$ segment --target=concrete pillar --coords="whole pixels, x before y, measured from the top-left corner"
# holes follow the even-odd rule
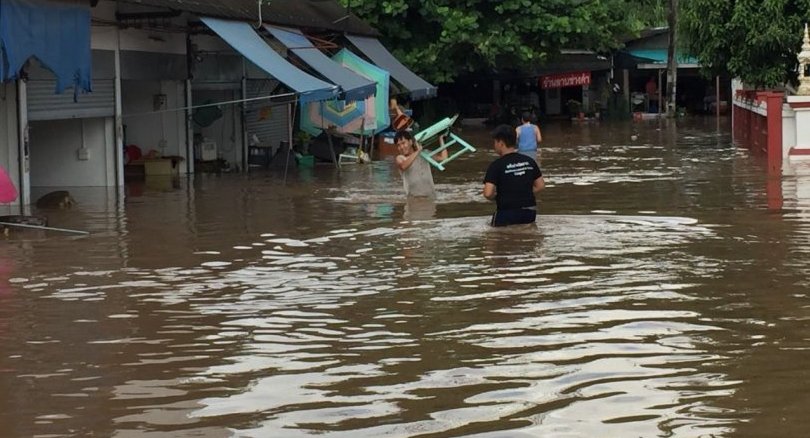
[[[114,146],[115,150],[113,156],[115,161],[116,183],[116,187],[123,188],[125,183],[124,174],[124,166],[125,162],[124,155],[124,144],[123,125],[121,67],[120,58],[120,33],[116,28],[116,36],[118,39],[114,53],[114,88],[115,102],[114,125]]]
[[[27,87],[25,81],[21,80],[17,80],[17,107],[18,135],[19,179],[18,188],[20,196],[19,201],[22,208],[22,214],[28,214],[28,209],[31,203],[30,170],[29,137],[29,130],[27,100]]]
[[[186,140],[186,169],[188,174],[195,174],[195,168],[194,135],[193,126],[193,121],[192,117],[193,113],[192,107],[193,103],[192,92],[192,82],[190,78],[185,81],[185,118]]]
[[[630,109],[632,113],[632,105],[630,101],[630,90],[629,69],[622,69],[623,78],[623,82],[622,87],[625,101]]]
[[[590,85],[582,85],[582,112],[587,113],[589,112],[591,107],[590,102]]]
[[[661,115],[664,111],[663,104],[664,104],[663,87],[662,78],[663,70],[659,69],[658,72],[658,81],[657,86],[658,90],[657,113]]]
[[[14,184],[15,188],[19,189],[20,174],[19,145],[17,114],[17,101],[16,84],[13,82],[0,83],[0,164],[7,173]],[[1,210],[0,208],[0,214],[20,214],[19,198]]]
[[[782,116],[784,94],[775,92],[765,92],[760,95],[767,101],[767,130],[768,134],[767,143],[767,153],[769,173],[776,174],[781,172],[783,135],[782,128],[783,123]]]
[[[243,75],[241,87],[241,99],[242,101],[240,105],[240,128],[242,133],[241,150],[241,164],[240,166],[243,172],[247,172],[249,169],[248,163],[249,147],[249,142],[247,132],[247,125],[246,121],[247,113],[247,78]],[[243,57],[243,70],[245,62],[246,62]]]
[[[787,100],[789,105],[795,114],[796,138],[796,146],[789,150],[789,156],[790,160],[800,160],[810,159],[810,96],[788,96]]]

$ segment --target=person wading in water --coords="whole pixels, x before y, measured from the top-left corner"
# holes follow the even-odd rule
[[[514,130],[509,125],[501,125],[492,132],[494,150],[500,157],[489,165],[484,180],[483,196],[489,200],[496,200],[496,211],[491,220],[491,226],[502,226],[535,223],[537,210],[535,195],[545,187],[541,171],[536,161],[518,152],[515,144],[516,136]]]
[[[407,131],[398,131],[395,136],[394,140],[400,154],[396,158],[397,165],[402,175],[405,192],[408,197],[418,197],[435,198],[435,191],[433,179],[429,163],[421,155],[422,145],[415,141],[411,133]],[[448,154],[447,148],[432,157],[440,162],[448,158]],[[442,135],[439,139],[440,147],[444,147],[444,138]]]
[[[532,158],[537,159],[538,149],[538,145],[542,140],[542,136],[539,127],[531,122],[531,114],[527,112],[524,112],[521,117],[522,124],[516,128],[515,132],[516,132],[518,148],[518,152]]]

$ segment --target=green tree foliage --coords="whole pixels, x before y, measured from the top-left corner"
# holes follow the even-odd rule
[[[438,83],[450,81],[459,74],[489,68],[526,68],[554,58],[562,49],[573,48],[606,51],[620,46],[622,38],[636,34],[653,17],[660,16],[660,0],[388,0],[341,0],[350,10],[380,31],[386,44],[400,60],[428,79]]]
[[[701,63],[705,74],[710,75],[723,74],[741,78],[746,83],[761,87],[777,86],[796,79],[796,56],[801,44],[801,31],[810,11],[810,1],[804,0],[681,0],[680,28],[690,53],[697,57]]]

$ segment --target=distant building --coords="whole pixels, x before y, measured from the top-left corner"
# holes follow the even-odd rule
[[[667,27],[646,29],[638,37],[626,41],[624,48],[618,51],[614,57],[614,66],[616,70],[616,76],[622,85],[624,96],[632,112],[665,112],[664,105],[658,104],[657,100],[666,101],[666,93],[667,87],[666,78],[669,32]],[[716,94],[716,78],[707,79],[700,75],[700,66],[697,59],[678,50],[676,56],[678,64],[677,93],[678,107],[690,113],[714,113]],[[730,79],[720,78],[721,101],[729,102]],[[659,95],[652,97],[647,91],[647,84],[652,80],[655,84],[655,88]]]

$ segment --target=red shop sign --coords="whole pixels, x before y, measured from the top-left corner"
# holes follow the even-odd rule
[[[543,89],[549,89],[590,85],[591,81],[591,71],[586,71],[584,72],[575,72],[549,75],[540,77],[540,87]]]

